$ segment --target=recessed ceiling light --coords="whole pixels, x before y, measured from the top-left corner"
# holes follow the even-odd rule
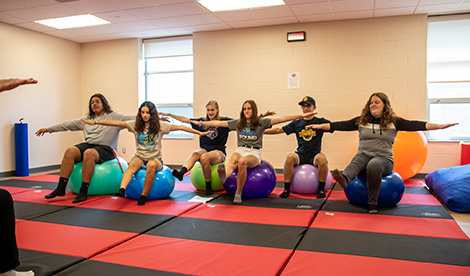
[[[285,5],[284,0],[198,0],[199,3],[208,9],[213,12],[221,11],[234,10],[253,8],[273,6],[281,5]]]
[[[50,19],[34,21],[37,23],[41,24],[58,29],[63,29],[83,27],[99,25],[108,24],[111,23],[107,21],[90,14],[84,14],[86,15],[81,15]]]

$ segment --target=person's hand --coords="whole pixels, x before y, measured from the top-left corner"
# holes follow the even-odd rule
[[[199,136],[200,135],[201,136],[209,135],[215,132],[213,131],[208,131],[206,132],[200,132]]]
[[[276,112],[274,111],[267,110],[269,111],[262,113],[263,118],[264,117],[276,115]]]
[[[302,118],[304,118],[316,115],[317,114],[319,113],[315,112],[306,112],[308,113],[303,113],[302,116]]]
[[[0,92],[13,89],[21,85],[28,84],[35,84],[39,81],[32,79],[34,78],[24,79],[13,78],[9,79],[4,79],[0,80]]]
[[[460,124],[458,123],[452,123],[450,124],[442,124],[440,125],[440,129],[444,129]]]
[[[48,132],[47,128],[43,128],[39,129],[38,131],[36,131],[35,135],[39,137],[43,136],[46,132],[47,134]]]
[[[172,116],[170,114],[172,113],[159,112],[157,113],[161,116]]]
[[[164,116],[160,116],[160,120],[166,122],[170,123],[171,122],[169,118]]]
[[[85,124],[92,125],[96,125],[96,121],[87,120],[81,119],[81,122],[82,120]]]
[[[327,124],[310,124],[312,125],[308,125],[307,124],[306,129],[325,129],[325,125]]]

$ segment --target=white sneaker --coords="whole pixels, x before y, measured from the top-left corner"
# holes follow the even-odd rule
[[[14,270],[12,270],[2,273],[0,273],[0,276],[34,276],[35,274],[32,270],[23,272],[19,272]]]

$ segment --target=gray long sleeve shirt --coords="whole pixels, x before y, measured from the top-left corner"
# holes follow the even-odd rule
[[[89,125],[84,123],[81,119],[87,120],[98,121],[112,120],[125,121],[133,120],[137,117],[134,115],[125,115],[120,113],[114,112],[106,113],[100,116],[96,116],[92,119],[87,116],[85,116],[80,119],[69,120],[52,126],[47,128],[49,133],[64,131],[83,131],[85,142],[91,144],[108,145],[117,152],[118,144],[119,133],[123,128],[119,127],[99,125]]]
[[[393,161],[393,151],[392,149],[394,141],[398,131],[426,131],[426,122],[422,121],[412,121],[397,117],[396,122],[391,124],[387,130],[380,129],[380,119],[374,119],[366,126],[355,124],[359,116],[352,119],[347,121],[334,122],[330,124],[330,130],[335,131],[348,131],[359,130],[359,142],[358,153],[361,152],[369,156],[376,156],[385,157],[392,161]]]

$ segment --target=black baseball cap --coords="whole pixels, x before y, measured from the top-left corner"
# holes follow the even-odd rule
[[[310,104],[314,106],[316,106],[316,102],[315,101],[312,97],[308,96],[305,96],[299,103],[300,106],[302,103],[306,103]]]

